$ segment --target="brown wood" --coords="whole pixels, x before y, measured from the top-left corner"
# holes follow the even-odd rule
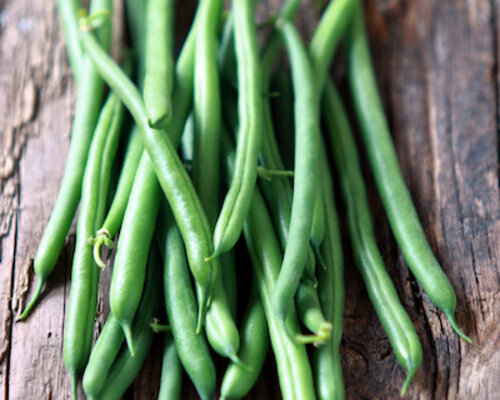
[[[500,257],[500,224],[498,158],[499,100],[499,52],[500,2],[493,0],[413,0],[370,0],[366,4],[369,33],[380,87],[404,175],[431,245],[456,290],[458,300],[457,320],[473,341],[472,346],[458,339],[443,316],[430,302],[409,272],[391,234],[368,169],[366,175],[379,243],[388,269],[420,336],[424,350],[424,362],[406,396],[412,399],[500,399],[500,297],[499,263]],[[0,244],[0,398],[12,400],[29,399],[70,399],[69,383],[62,361],[62,343],[65,309],[69,291],[69,271],[75,231],[70,234],[58,264],[44,291],[43,299],[26,322],[14,322],[32,292],[32,260],[55,199],[67,153],[75,94],[54,1],[4,0],[0,2]],[[351,398],[397,398],[405,372],[397,365],[389,343],[374,313],[348,250],[346,250],[346,305],[342,354],[347,396]],[[149,399],[155,394],[159,376],[161,345],[159,341],[128,398]],[[269,356],[264,373],[249,398],[279,398],[274,362]],[[302,8],[298,21],[299,26],[308,38],[318,16],[317,10],[310,6]],[[107,312],[105,288],[110,276],[108,271],[103,280],[98,316],[100,326]],[[196,398],[194,390],[185,377],[182,398]],[[268,1],[260,7],[261,15],[276,7],[278,1]],[[340,66],[338,72],[342,83],[344,67]]]

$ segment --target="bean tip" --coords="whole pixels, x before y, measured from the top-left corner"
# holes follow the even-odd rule
[[[451,312],[446,312],[445,314],[447,317],[453,330],[463,339],[469,343],[472,344],[472,340],[461,330],[457,323],[453,313]]]

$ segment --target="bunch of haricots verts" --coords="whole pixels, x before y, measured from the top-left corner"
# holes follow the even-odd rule
[[[339,399],[345,397],[339,351],[342,331],[344,301],[342,248],[333,190],[332,167],[343,202],[352,251],[366,289],[401,367],[408,372],[400,393],[404,393],[423,359],[419,338],[386,271],[376,242],[358,153],[343,102],[327,72],[340,39],[345,45],[350,96],[376,184],[397,242],[410,269],[432,302],[445,314],[454,330],[467,341],[455,321],[456,298],[452,287],[430,249],[401,174],[375,80],[368,47],[361,3],[357,0],[333,0],[326,7],[307,47],[292,22],[300,0],[286,0],[279,12],[257,27],[255,16],[256,0],[233,0],[226,13],[223,0],[200,0],[192,25],[176,61],[174,55],[175,0],[125,0],[131,50],[123,51],[119,64],[110,57],[112,0],[91,0],[89,12],[82,11],[78,0],[57,0],[78,92],[68,159],[59,194],[36,255],[34,267],[38,280],[35,293],[20,319],[29,315],[56,263],[78,206],[79,210],[69,303],[64,336],[64,361],[76,397],[79,378],[89,399],[119,399],[135,378],[149,350],[155,332],[164,332],[164,355],[159,399],[180,398],[181,364],[202,398],[244,398],[257,380],[271,343],[284,399]],[[112,268],[103,258],[104,247],[111,249],[117,242],[109,296],[111,314],[92,349],[100,268]],[[240,321],[236,318],[238,259],[251,259],[253,281],[249,296],[237,300],[247,308]],[[228,359],[220,391],[216,386],[214,352]],[[233,249],[240,237],[245,246]],[[258,35],[266,38],[259,48]],[[306,344],[314,344],[308,356]]]

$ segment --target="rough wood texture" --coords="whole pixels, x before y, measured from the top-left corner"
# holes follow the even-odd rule
[[[458,301],[457,320],[475,344],[469,346],[454,335],[446,320],[429,301],[409,272],[394,241],[368,171],[367,176],[380,246],[403,302],[416,326],[424,348],[425,360],[408,392],[407,399],[500,399],[500,297],[499,263],[500,257],[500,216],[498,184],[499,73],[498,68],[500,14],[500,2],[493,0],[413,0],[369,0],[367,4],[367,19],[379,83],[404,174],[429,240],[457,292]],[[72,82],[55,7],[53,1],[3,0],[0,4],[0,211],[0,397],[11,400],[26,399],[70,399],[69,382],[62,363],[62,343],[65,307],[69,288],[69,270],[74,238],[70,235],[54,275],[49,279],[42,301],[26,322],[16,323],[16,317],[30,293],[31,262],[55,199],[67,152],[75,89]],[[397,365],[386,337],[375,315],[347,251],[345,330],[342,351],[347,394],[349,398],[396,398],[405,374]],[[158,380],[161,343],[159,341],[142,374],[126,398],[150,399]],[[249,398],[279,398],[273,359],[269,357],[265,372]],[[303,9],[298,22],[307,38],[318,13],[310,7]],[[98,318],[101,325],[107,308],[102,294]],[[186,379],[182,398],[196,398]],[[274,10],[279,1],[268,1]]]

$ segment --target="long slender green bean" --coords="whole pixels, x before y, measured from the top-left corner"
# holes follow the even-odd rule
[[[112,93],[105,104],[100,114],[90,149],[82,185],[82,197],[77,227],[75,253],[73,258],[70,295],[66,316],[63,347],[64,364],[71,377],[73,396],[76,400],[76,387],[77,377],[83,369],[89,356],[92,342],[95,315],[97,303],[97,293],[99,277],[99,269],[93,260],[92,246],[88,241],[95,231],[96,225],[101,224],[96,219],[99,197],[99,186],[94,183],[99,182],[103,150],[108,132],[113,120],[116,102],[120,100]]]
[[[232,248],[240,236],[244,220],[250,207],[251,195],[254,191],[257,178],[257,170],[258,156],[261,145],[263,121],[262,112],[261,77],[256,28],[253,16],[254,12],[253,1],[249,0],[234,0],[232,6],[238,77],[238,110],[239,128],[235,172],[215,226],[214,237],[214,251],[210,258],[215,258]]]
[[[54,207],[37,250],[34,262],[34,270],[38,281],[33,297],[19,318],[24,319],[35,305],[40,295],[45,282],[48,277],[53,271],[76,211],[80,198],[83,176],[93,131],[99,114],[101,101],[104,85],[89,57],[85,56],[81,64],[80,80],[70,143],[65,170]],[[109,47],[110,37],[110,25],[107,21],[99,26],[97,33],[104,50]],[[91,12],[100,12],[104,10],[111,10],[111,0],[93,0],[91,4]]]
[[[368,294],[392,346],[399,364],[409,372],[401,390],[403,395],[422,361],[422,348],[417,334],[409,317],[402,306],[395,288],[384,266],[383,260],[376,243],[365,187],[361,171],[359,159],[347,116],[339,96],[333,85],[329,82],[325,93],[324,104],[324,113],[332,146],[333,157],[339,174],[341,190],[347,211],[347,218],[350,236],[356,263],[364,281]]]
[[[410,269],[433,303],[445,314],[454,330],[466,341],[471,341],[460,329],[455,319],[456,297],[451,284],[431,250],[399,167],[398,160],[378,91],[365,32],[362,9],[358,4],[358,10],[349,34],[347,50],[348,58],[348,75],[355,109],[361,128],[362,135],[377,187],[383,203],[391,227],[397,242]]]
[[[290,228],[279,278],[277,282],[273,299],[274,308],[284,327],[289,306],[292,302],[302,276],[306,264],[307,248],[311,232],[315,202],[318,191],[317,186],[319,138],[319,113],[312,67],[306,50],[298,33],[291,22],[284,20],[279,25],[291,62],[295,99],[294,108],[296,125],[294,181],[294,189],[290,222]]]
[[[322,197],[325,208],[326,224],[325,239],[321,247],[326,268],[319,270],[319,288],[320,302],[326,317],[333,324],[332,334],[329,341],[323,346],[315,349],[313,353],[313,361],[318,397],[323,400],[342,400],[345,396],[345,392],[340,355],[340,345],[342,337],[343,317],[345,297],[343,277],[343,256],[340,230],[333,192],[332,178],[326,154],[325,145],[320,153],[320,158]]]
[[[56,0],[57,8],[61,19],[68,55],[74,78],[78,85],[81,79],[81,68],[83,57],[83,53],[79,41],[79,27],[77,15],[77,12],[81,7],[79,0]]]

